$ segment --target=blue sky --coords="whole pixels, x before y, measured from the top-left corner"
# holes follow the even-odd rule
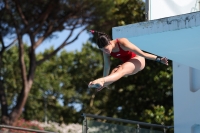
[[[58,32],[54,34],[58,36],[52,39],[45,40],[36,50],[36,52],[42,52],[46,49],[47,49],[52,46],[55,48],[57,47],[64,41],[68,34],[67,35],[67,31],[61,31],[63,32]],[[90,35],[86,32],[88,31],[84,31],[79,37],[76,41],[69,45],[65,47],[66,51],[73,51],[77,50],[80,51],[82,47],[83,43],[87,42],[87,39],[88,41]],[[28,36],[26,34],[23,38],[23,40],[25,43],[30,44],[30,41]],[[78,31],[80,31],[80,29],[79,29],[75,31],[74,35],[77,35]]]
[[[66,38],[68,34],[66,33],[68,32],[64,31],[62,32],[58,32],[54,35],[57,35],[57,37],[54,37],[54,38],[50,40],[50,39],[44,41],[36,50],[36,52],[42,52],[46,49],[50,48],[52,46],[55,48],[59,46]],[[77,50],[80,51],[82,47],[83,43],[87,42],[87,40],[88,40],[90,36],[88,32],[87,31],[83,31],[85,32],[81,33],[77,40],[75,41],[71,44],[65,47],[66,51],[73,51]],[[26,35],[24,35],[23,38],[23,42],[29,45],[30,45],[30,40],[28,36]],[[11,38],[7,37],[9,38],[4,38],[4,39],[6,46],[12,42],[13,40],[13,38]],[[80,31],[80,29],[79,29],[75,31],[74,36],[77,35],[78,31]]]

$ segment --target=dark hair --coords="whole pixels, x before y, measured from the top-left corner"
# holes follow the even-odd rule
[[[89,31],[94,34],[95,33],[97,33],[98,37],[97,40],[97,44],[99,48],[102,48],[108,45],[109,44],[111,40],[110,37],[106,34],[105,33],[92,30]]]

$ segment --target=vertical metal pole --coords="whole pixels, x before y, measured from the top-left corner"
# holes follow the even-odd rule
[[[153,127],[150,128],[150,133],[153,133]]]
[[[145,0],[145,20],[148,21],[149,19],[149,0]]]
[[[164,132],[165,133],[166,133],[166,127],[163,128]],[[162,122],[161,125],[165,126],[164,122]]]
[[[87,119],[88,118],[84,117],[83,128],[83,133],[87,133],[88,128],[87,123]]]
[[[140,133],[140,126],[141,125],[137,124],[137,133]]]
[[[167,129],[165,127],[164,129],[164,133],[166,133]]]
[[[46,125],[47,123],[47,118],[48,120],[47,115],[47,97],[48,96],[44,95],[44,120]]]

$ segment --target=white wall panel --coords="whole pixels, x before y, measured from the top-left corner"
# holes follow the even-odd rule
[[[167,17],[175,16],[177,15],[190,13],[192,12],[199,11],[199,0],[149,0],[149,20],[152,20]]]

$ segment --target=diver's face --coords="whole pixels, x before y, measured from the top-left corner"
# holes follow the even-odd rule
[[[109,42],[109,44],[102,48],[99,48],[105,53],[110,54],[112,50],[111,48],[111,44]]]

